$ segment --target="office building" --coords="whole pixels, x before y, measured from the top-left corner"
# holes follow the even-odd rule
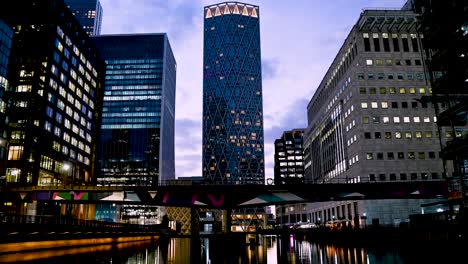
[[[425,36],[422,41],[428,60],[426,61],[433,90],[433,96],[425,98],[430,102],[437,104],[436,113],[440,130],[445,132],[440,134],[442,146],[442,156],[446,170],[450,193],[450,201],[459,205],[466,205],[466,193],[468,176],[466,172],[466,163],[468,159],[467,151],[468,145],[468,126],[467,121],[468,99],[468,53],[466,48],[468,39],[468,2],[457,0],[443,1],[411,0],[406,3],[404,8],[412,10],[420,14],[418,30]]]
[[[5,185],[5,164],[4,164],[7,147],[7,135],[5,110],[7,105],[3,98],[5,92],[8,88],[7,72],[8,68],[8,63],[10,55],[13,33],[12,29],[7,25],[6,25],[4,21],[0,19],[0,176],[0,185]]]
[[[7,105],[5,113],[8,119],[7,129],[8,133],[8,153],[6,163],[6,182],[7,186],[24,185],[43,186],[76,184],[74,185],[94,184],[95,152],[100,125],[100,114],[105,65],[97,50],[61,0],[43,1],[24,0],[11,2],[0,9],[0,18],[14,31],[7,77],[9,84],[4,96]]]
[[[102,18],[103,14],[103,9],[101,5],[99,0],[65,0],[66,4],[70,10],[77,19],[84,29],[88,35],[100,35],[101,31]]]
[[[275,140],[274,172],[274,181],[275,185],[290,184],[300,184],[304,182],[303,143],[303,137],[304,129],[295,129],[290,131],[285,131],[280,138]]]
[[[176,63],[166,34],[133,34],[131,35],[104,35],[91,37],[92,42],[98,47],[107,64],[104,97],[99,153],[100,173],[97,180],[97,185],[104,186],[154,186],[175,179],[174,151],[175,101],[176,77]]]
[[[203,148],[202,160],[203,168],[203,175],[208,181],[218,184],[264,184],[264,147],[263,124],[262,87],[259,16],[259,7],[235,2],[228,2],[204,7],[204,45],[203,78]]]
[[[444,167],[439,155],[440,151],[439,134],[433,105],[421,99],[432,94],[432,89],[425,66],[425,56],[420,42],[425,36],[417,31],[417,15],[407,10],[364,10],[341,47],[307,107],[308,115],[308,127],[304,134],[305,176],[308,183],[345,183],[431,181],[444,181]],[[420,211],[424,204],[440,200],[433,199],[419,200],[420,199],[363,202],[354,200],[339,202],[327,202],[317,206],[312,205],[293,219],[281,219],[301,222],[306,221],[323,223],[340,221],[351,225],[364,227],[367,223],[374,223],[398,225],[402,222],[408,222],[410,214]],[[277,213],[294,214],[295,208],[277,207]],[[393,208],[391,213],[384,211],[383,207]],[[302,218],[302,214],[310,215]],[[445,136],[452,136],[443,132]]]

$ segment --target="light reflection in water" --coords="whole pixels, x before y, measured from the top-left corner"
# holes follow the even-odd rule
[[[47,263],[68,263],[71,259],[75,263],[88,263],[98,255],[105,255],[105,261],[100,263],[150,264],[175,263],[179,264],[190,263],[238,263],[275,264],[279,263],[328,264],[359,264],[404,263],[400,256],[393,251],[377,252],[367,248],[352,246],[339,246],[317,243],[299,239],[289,235],[284,237],[278,236],[256,236],[256,243],[246,244],[246,240],[225,239],[221,241],[209,239],[198,239],[196,244],[189,238],[159,239],[155,245],[148,242],[126,243],[108,245],[70,248],[68,249],[46,250],[21,254],[0,255],[0,262],[6,263],[20,260],[24,262],[38,263],[34,260],[55,257],[58,262],[43,262]],[[380,262],[383,258],[387,262]]]

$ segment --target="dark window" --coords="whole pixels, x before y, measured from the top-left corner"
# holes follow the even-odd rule
[[[386,175],[384,174],[379,174],[379,180],[381,181],[385,181],[386,179]]]
[[[435,159],[435,152],[428,152],[428,155],[430,159]]]
[[[385,132],[385,138],[387,139],[391,139],[392,137],[392,132]]]
[[[412,108],[417,108],[418,107],[418,103],[416,102],[412,102],[411,105],[412,103]]]
[[[369,132],[365,132],[364,135],[365,139],[371,139],[371,133]]]
[[[369,181],[375,181],[375,174],[369,174]]]
[[[430,177],[429,176],[428,173],[421,173],[421,179],[426,180]]]
[[[383,153],[377,153],[377,158],[378,160],[382,160],[383,158]]]
[[[400,180],[407,180],[407,176],[406,173],[400,173]]]
[[[419,48],[417,38],[412,36],[411,40],[413,49],[414,52],[418,52],[419,50]]]
[[[404,152],[398,152],[398,159],[404,159]]]
[[[400,51],[399,44],[398,36],[396,34],[392,34],[393,48],[395,52],[399,52]]]
[[[428,106],[429,105],[425,102],[421,102],[422,109],[423,108],[427,108]]]
[[[398,102],[391,102],[392,108],[398,108]]]
[[[370,89],[369,87],[369,93],[372,94],[376,94],[376,88],[375,87],[371,87]]]
[[[384,51],[387,52],[391,51],[390,50],[389,40],[388,37],[384,37],[383,40]]]
[[[370,41],[368,36],[366,37],[364,37],[364,45],[365,51],[370,51]]]
[[[403,73],[398,73],[397,76],[398,81],[399,80],[403,80],[404,78]]]
[[[375,132],[375,134],[374,134],[376,139],[381,139],[381,133],[379,132]]]
[[[379,34],[374,33],[373,36],[374,47],[374,51],[379,52],[380,52],[380,41],[378,35]]]
[[[366,88],[364,87],[360,87],[360,94],[366,94]]]
[[[412,65],[411,64],[411,60],[405,60],[405,64],[408,66]]]
[[[436,172],[432,173],[431,174],[432,179],[438,179],[439,178],[439,174]]]
[[[402,39],[403,49],[404,52],[409,52],[409,45],[407,37],[403,37]]]
[[[358,80],[364,80],[364,74],[362,73],[358,73],[357,76]]]
[[[415,65],[421,65],[421,60],[417,59],[415,61]]]
[[[389,175],[391,181],[395,181],[396,179],[396,174],[392,173]]]
[[[394,159],[394,153],[392,152],[388,152],[387,155],[387,159],[392,160]]]
[[[406,102],[402,102],[401,104],[402,108],[408,108],[408,103]]]
[[[410,174],[411,180],[416,180],[417,178],[417,173],[412,173]]]
[[[388,74],[388,79],[393,80],[391,79],[395,79],[394,78],[393,74]]]

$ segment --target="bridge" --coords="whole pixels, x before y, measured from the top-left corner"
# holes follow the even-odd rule
[[[344,183],[285,185],[228,185],[196,184],[186,185],[180,184],[149,187],[137,186],[41,186],[19,187],[6,187],[0,191],[0,201],[14,203],[40,201],[53,201],[63,203],[85,204],[102,203],[125,204],[140,204],[164,206],[213,208],[221,209],[312,202],[369,199],[397,199],[450,198],[446,182],[440,181],[416,181],[409,182],[362,183],[342,184]]]

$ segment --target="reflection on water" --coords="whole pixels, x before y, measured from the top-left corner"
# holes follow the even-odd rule
[[[70,264],[77,263],[84,264],[98,263],[127,264],[148,264],[171,263],[175,264],[192,263],[247,263],[251,264],[274,263],[348,264],[427,263],[434,261],[436,256],[443,256],[443,263],[448,263],[450,254],[442,252],[440,248],[433,250],[415,251],[419,247],[409,248],[369,247],[349,246],[337,246],[329,244],[316,243],[304,240],[296,239],[292,236],[281,237],[277,236],[257,236],[255,241],[244,238],[227,237],[223,238],[199,239],[182,238],[160,239],[154,244],[150,241],[125,243],[108,245],[71,248],[12,254],[0,254],[0,263],[65,263]]]

